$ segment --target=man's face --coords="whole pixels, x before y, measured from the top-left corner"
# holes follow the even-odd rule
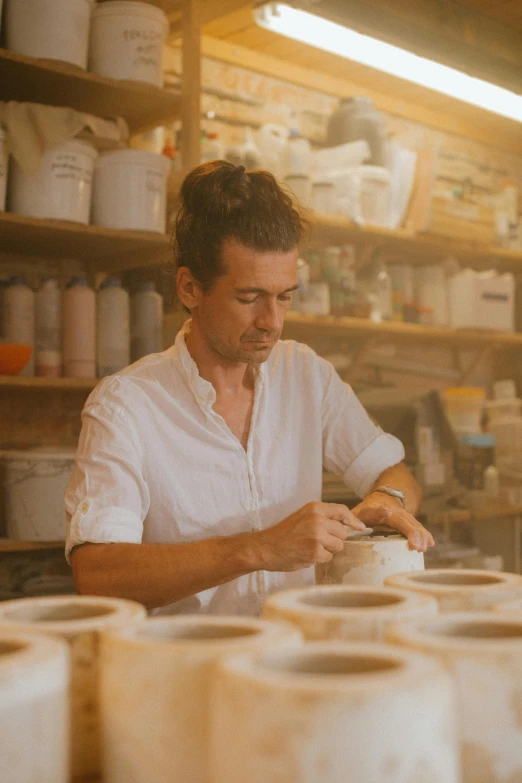
[[[280,337],[286,312],[290,308],[292,293],[298,288],[297,275],[298,248],[287,253],[275,252],[259,252],[246,247],[233,240],[226,240],[222,250],[222,261],[226,273],[217,280],[212,291],[206,295],[200,292],[197,307],[192,310],[192,315],[209,347],[222,358],[233,363],[257,364],[267,360],[274,345]]]

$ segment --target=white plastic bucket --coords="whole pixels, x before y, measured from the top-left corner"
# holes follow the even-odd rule
[[[33,57],[65,61],[84,69],[87,67],[90,22],[93,0],[7,0],[4,15],[6,47],[14,52]]]
[[[89,51],[89,70],[102,76],[116,79],[142,81],[161,87],[163,82],[162,62],[163,48],[169,28],[167,16],[160,8],[146,3],[121,0],[112,0],[98,5],[93,12]]]
[[[93,166],[98,152],[88,143],[73,139],[52,148],[45,153],[38,174],[33,177],[26,175],[13,159],[10,172],[9,185],[9,207],[12,212],[33,217],[69,220],[85,224],[89,223]]]
[[[5,129],[0,125],[0,211],[4,211],[6,202],[7,171],[8,159],[6,144]],[[1,6],[0,11],[1,13]]]
[[[163,156],[148,152],[128,149],[101,154],[96,162],[94,175],[92,220],[95,225],[118,229],[131,229],[166,233],[166,196],[168,175],[170,168],[170,160]]]
[[[45,449],[0,452],[6,524],[8,538],[19,540],[36,540],[57,541],[65,539],[64,493],[73,469],[75,452],[71,450]]]

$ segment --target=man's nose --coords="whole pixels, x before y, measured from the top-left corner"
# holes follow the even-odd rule
[[[281,331],[283,322],[283,314],[276,300],[267,300],[262,311],[258,316],[256,320],[256,328],[263,329],[274,333],[278,333]]]

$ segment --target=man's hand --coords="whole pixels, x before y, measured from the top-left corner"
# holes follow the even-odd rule
[[[369,527],[380,524],[384,524],[402,533],[408,540],[410,548],[419,551],[424,552],[430,547],[434,546],[434,541],[432,536],[411,513],[405,509],[399,499],[392,497],[380,492],[374,492],[367,496],[364,501],[353,509],[352,513]]]
[[[351,530],[364,530],[367,526],[360,520],[344,505],[332,503],[311,502],[276,525],[253,535],[255,536],[257,554],[261,562],[260,570],[275,571],[293,571],[308,567],[318,563],[325,563],[330,561],[335,553],[342,551],[344,542]]]

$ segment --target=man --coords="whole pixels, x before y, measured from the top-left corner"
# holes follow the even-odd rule
[[[434,540],[415,518],[422,491],[404,465],[402,444],[373,424],[349,387],[342,382],[331,365],[304,344],[278,341],[297,281],[298,244],[304,227],[288,196],[267,172],[250,172],[221,160],[197,167],[184,181],[176,229],[177,253],[177,293],[192,317],[169,350],[146,358],[100,383],[86,403],[74,474],[65,495],[68,518],[67,548],[79,593],[111,595],[137,600],[159,612],[198,612],[259,614],[265,596],[275,590],[314,582],[314,563],[328,562],[340,550],[349,531],[384,522],[405,534],[412,548],[424,551]],[[340,476],[364,500],[351,512],[344,505],[320,503],[323,465]]]

